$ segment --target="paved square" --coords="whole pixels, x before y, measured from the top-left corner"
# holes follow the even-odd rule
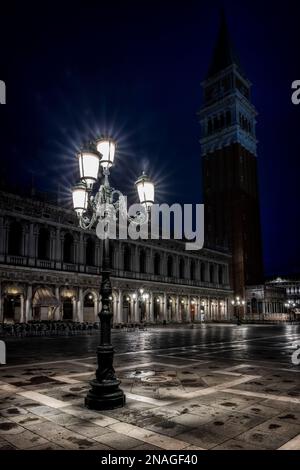
[[[300,366],[292,366],[291,357],[294,343],[300,340],[300,326],[265,326],[203,325],[192,329],[188,327],[165,327],[136,332],[113,332],[113,342],[116,346],[115,367],[128,401],[124,408],[100,412],[84,409],[83,402],[96,368],[94,353],[98,340],[98,335],[60,338],[7,338],[8,364],[0,368],[0,449],[115,449],[119,450],[134,449],[194,450],[201,449],[300,449]]]

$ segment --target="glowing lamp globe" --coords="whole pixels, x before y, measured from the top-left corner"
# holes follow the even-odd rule
[[[100,164],[104,169],[108,169],[109,168],[113,165],[116,145],[115,144],[111,139],[107,138],[102,138],[104,139],[99,139],[96,143],[97,150],[100,154]]]
[[[81,180],[85,183],[88,189],[91,189],[94,183],[97,181],[99,169],[99,163],[100,159],[98,153],[92,146],[85,148],[81,151],[78,154],[79,167]]]
[[[87,210],[88,200],[88,195],[86,187],[87,186],[83,183],[79,183],[72,189],[73,205],[74,209],[79,217],[81,214]]]
[[[148,209],[153,205],[154,201],[154,185],[146,174],[143,172],[142,176],[138,179],[135,183],[140,201],[140,203],[146,207]]]

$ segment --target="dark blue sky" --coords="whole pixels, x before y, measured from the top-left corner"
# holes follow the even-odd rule
[[[30,181],[33,174],[35,184],[42,189],[54,189],[59,182],[68,197],[68,189],[78,176],[74,153],[83,141],[102,132],[109,132],[118,142],[117,164],[111,177],[117,186],[130,193],[133,182],[143,169],[147,170],[157,184],[158,201],[197,202],[202,201],[201,164],[199,139],[200,131],[197,115],[202,103],[201,83],[208,69],[219,25],[220,1],[112,1],[58,2],[9,6],[1,13],[0,52],[0,78],[7,84],[7,105],[0,108],[1,139],[0,144],[1,172],[19,185]],[[265,267],[266,274],[300,272],[299,226],[300,108],[291,104],[291,82],[300,78],[299,40],[300,8],[295,1],[273,2],[265,1],[239,2],[223,1],[232,38],[244,69],[253,84],[253,101],[259,112],[257,130],[259,142],[258,154]]]

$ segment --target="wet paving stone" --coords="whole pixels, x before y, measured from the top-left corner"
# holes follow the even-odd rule
[[[11,365],[0,369],[0,449],[106,449],[216,449],[276,449],[300,434],[299,374],[290,363],[290,356],[281,353],[300,335],[300,328],[296,326],[286,330],[281,327],[241,327],[208,325],[200,328],[154,328],[134,335],[113,331],[113,341],[116,345],[115,367],[128,401],[124,408],[99,412],[85,409],[84,402],[90,379],[95,375],[96,363],[94,356],[99,336],[69,338],[64,343],[64,358],[58,350],[62,345],[62,338],[55,338],[47,344],[39,337],[35,343],[22,339],[12,339]],[[40,357],[33,350],[42,344]],[[274,356],[270,351],[274,346]]]

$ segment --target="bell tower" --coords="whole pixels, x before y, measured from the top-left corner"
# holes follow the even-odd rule
[[[244,295],[245,285],[260,284],[263,280],[263,272],[257,166],[257,142],[255,130],[257,112],[251,101],[251,84],[243,72],[230,40],[225,16],[222,12],[220,28],[211,64],[207,76],[202,84],[204,91],[204,103],[200,112],[201,136],[201,151],[203,166],[206,242],[206,246],[217,248],[228,247],[232,253],[232,282],[235,294]]]

